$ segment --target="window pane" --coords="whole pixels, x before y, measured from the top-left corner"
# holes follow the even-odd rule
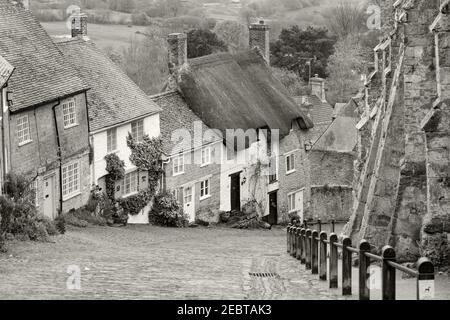
[[[80,179],[79,164],[80,163],[76,162],[75,163],[69,164],[63,167],[62,181],[63,183],[63,195],[65,196],[69,196],[74,194],[78,192],[79,191]]]
[[[75,99],[71,99],[63,103],[63,115],[64,127],[68,127],[76,124],[76,106]]]
[[[117,149],[117,132],[116,128],[114,128],[107,131],[107,152],[111,152]]]
[[[19,118],[17,118],[16,124],[17,128],[16,129],[17,133],[18,141],[19,144],[31,140],[30,135],[29,126],[28,115],[26,115]]]

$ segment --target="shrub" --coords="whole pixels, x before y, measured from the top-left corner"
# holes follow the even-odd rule
[[[84,228],[88,226],[88,223],[85,221],[80,219],[73,214],[73,212],[69,212],[60,215],[60,219],[63,219],[64,223],[75,227]]]
[[[153,207],[149,214],[149,218],[150,222],[156,225],[164,226],[169,227],[186,227],[188,224],[188,219],[187,215],[183,211],[183,209],[178,202],[173,194],[168,192],[164,192],[159,194],[155,197]]]
[[[138,213],[148,205],[152,198],[152,193],[148,190],[144,190],[135,195],[125,198],[119,199],[118,201],[120,206],[122,207],[126,214],[135,215],[140,214]]]
[[[106,220],[102,217],[91,212],[84,208],[80,208],[72,212],[73,215],[80,220],[86,221],[88,223],[93,225],[104,226],[107,224]]]
[[[57,229],[60,234],[65,234],[66,230],[66,226],[65,221],[61,216],[57,216],[59,217],[55,220],[56,226]]]

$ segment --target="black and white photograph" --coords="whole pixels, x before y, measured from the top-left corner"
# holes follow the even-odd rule
[[[319,301],[378,300],[450,300],[450,0],[0,0],[0,300],[117,300],[173,301],[161,312],[176,319],[226,318],[231,316],[273,319],[279,310],[281,301]],[[300,305],[292,303],[285,305],[295,311]]]

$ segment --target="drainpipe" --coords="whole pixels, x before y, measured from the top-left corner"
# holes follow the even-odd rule
[[[57,155],[59,162],[59,189],[60,197],[59,195],[60,208],[59,213],[62,213],[63,205],[62,174],[62,161],[61,150],[61,146],[58,127],[56,113],[56,107],[57,107],[61,104],[61,100],[59,98],[58,101],[52,108],[53,114],[56,133],[57,147]]]
[[[3,186],[6,174],[6,164],[5,160],[6,156],[5,149],[5,128],[4,130],[5,124],[5,119],[4,104],[6,100],[5,96],[6,92],[5,88],[1,88],[1,99],[2,99],[0,103],[2,115],[1,131],[2,143],[2,151],[1,149],[2,155],[2,164],[1,181],[2,183],[0,187],[0,194],[3,194]]]

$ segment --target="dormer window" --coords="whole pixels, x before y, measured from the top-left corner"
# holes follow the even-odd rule
[[[76,108],[76,103],[74,97],[63,102],[62,106],[63,112],[64,128],[66,129],[77,125]]]

